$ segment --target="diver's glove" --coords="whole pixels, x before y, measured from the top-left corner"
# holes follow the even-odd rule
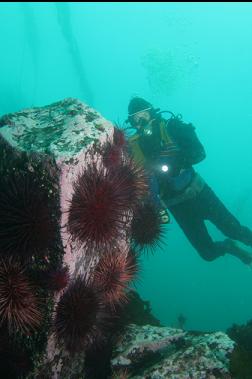
[[[162,224],[169,224],[170,222],[170,217],[168,212],[167,209],[163,208],[159,211],[160,220]]]

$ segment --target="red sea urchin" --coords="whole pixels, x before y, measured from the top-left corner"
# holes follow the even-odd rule
[[[95,288],[91,286],[89,281],[84,277],[79,276],[70,285],[66,291],[62,296],[56,308],[56,315],[54,323],[56,337],[58,341],[63,341],[67,350],[71,353],[79,352],[92,343],[100,332],[106,323],[106,313],[99,293]]]
[[[122,161],[122,152],[121,148],[114,144],[110,142],[107,142],[103,147],[102,151],[103,163],[106,168],[110,168],[119,165]]]
[[[69,275],[69,271],[67,267],[63,267],[63,268],[53,271],[50,272],[48,278],[48,285],[49,289],[55,291],[59,291],[63,289],[68,285],[70,277]]]
[[[125,157],[122,163],[116,167],[111,170],[124,184],[125,188],[127,189],[126,194],[127,199],[131,209],[134,209],[138,204],[141,199],[147,194],[148,190],[148,184],[147,175],[143,167],[139,165],[131,158]]]
[[[113,141],[116,146],[122,148],[126,145],[126,140],[125,135],[123,129],[121,129],[117,126],[114,126],[114,128]]]
[[[101,152],[103,158],[103,162],[104,166],[108,168],[112,168],[122,163],[123,155],[125,153],[126,141],[125,136],[123,130],[118,127],[115,126],[114,129],[113,138],[113,142],[111,143],[110,141],[106,142],[104,146],[102,147]]]
[[[118,251],[112,251],[108,253],[104,253],[94,271],[93,276],[93,282],[94,286],[100,288],[103,293],[104,301],[109,304],[113,306],[117,303],[122,303],[126,301],[127,297],[125,291],[128,285],[133,279],[138,271],[138,264],[136,258],[131,251],[127,253]]]
[[[129,197],[127,184],[122,176],[116,171],[107,170],[103,167],[98,168],[95,161],[87,166],[74,184],[74,193],[70,202],[68,224],[68,229],[73,238],[78,240],[81,244],[91,249],[94,248],[108,251],[123,234],[125,227],[125,213],[129,210],[131,203]]]
[[[153,202],[145,200],[138,206],[134,213],[134,214],[131,226],[131,234],[133,242],[134,249],[137,251],[151,252],[153,253],[156,248],[161,246],[164,242],[163,238],[164,230],[163,225],[160,218],[159,211]]]
[[[7,261],[2,259],[0,262],[0,325],[7,326],[10,333],[20,331],[23,333],[30,333],[30,331],[36,329],[40,324],[43,319],[38,307],[38,301],[33,292],[34,291],[26,276],[24,267],[11,259]]]
[[[45,252],[52,242],[55,234],[55,228],[53,224],[52,215],[48,205],[49,201],[48,194],[35,173],[25,172],[14,172],[0,179],[0,253],[7,255],[19,255],[20,258],[30,258],[35,255],[39,255]]]
[[[45,287],[51,291],[59,291],[63,289],[68,285],[70,277],[69,276],[69,272],[68,267],[61,267],[63,268],[56,269],[52,269],[48,271],[43,273],[43,276],[42,283],[44,282]]]

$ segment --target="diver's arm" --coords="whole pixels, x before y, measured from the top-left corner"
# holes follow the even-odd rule
[[[195,131],[195,127],[191,124],[187,124],[186,128],[184,146],[183,145],[184,160],[184,164],[187,166],[191,166],[198,163],[202,161],[206,158],[206,153],[204,147],[198,138]]]
[[[190,123],[185,123],[177,118],[173,118],[169,126],[176,141],[180,149],[180,161],[181,167],[186,168],[198,163],[205,159],[206,155],[205,149],[202,144],[199,140],[197,136],[195,131],[195,127]]]

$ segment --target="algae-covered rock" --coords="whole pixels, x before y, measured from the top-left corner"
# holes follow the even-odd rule
[[[164,379],[168,378],[177,379],[187,379],[191,378],[196,379],[231,378],[229,371],[229,363],[230,355],[234,347],[234,342],[223,332],[204,333],[198,332],[190,332],[178,329],[167,327],[159,327],[147,325],[143,326],[138,326],[133,324],[128,327],[115,349],[112,364],[115,372],[125,370],[128,372],[128,378],[135,379]]]
[[[1,304],[8,306],[10,287],[16,290],[8,311],[0,309],[0,324],[6,332],[0,336],[1,346],[7,346],[0,349],[0,376],[7,378],[8,362],[12,361],[16,372],[22,372],[22,364],[27,361],[29,365],[25,371],[28,377],[61,378],[82,377],[86,345],[91,344],[93,339],[101,337],[109,314],[106,310],[105,298],[97,284],[93,284],[91,276],[99,259],[111,246],[126,258],[120,260],[121,264],[127,264],[128,247],[129,243],[126,237],[127,226],[130,221],[130,205],[120,172],[119,162],[112,162],[114,166],[109,170],[103,163],[103,146],[113,146],[114,126],[94,109],[76,99],[69,98],[47,106],[33,108],[2,116],[0,122],[0,239],[1,278],[0,290],[8,295]],[[125,156],[121,146],[117,146],[120,156]],[[13,275],[13,266],[19,274]],[[111,223],[105,217],[111,217]],[[107,153],[106,162],[110,159]]]

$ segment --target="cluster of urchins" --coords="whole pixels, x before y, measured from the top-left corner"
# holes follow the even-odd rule
[[[38,284],[53,292],[62,291],[52,318],[52,325],[57,341],[71,353],[79,352],[100,338],[113,318],[113,313],[118,304],[123,305],[127,300],[127,288],[138,272],[138,264],[137,257],[142,250],[155,248],[162,236],[162,227],[156,207],[148,200],[148,180],[143,169],[136,165],[127,152],[127,145],[123,132],[115,126],[113,141],[94,148],[93,158],[85,167],[74,184],[74,191],[69,203],[67,229],[72,239],[78,242],[88,256],[99,253],[99,261],[90,276],[70,277],[67,267],[62,267],[60,262],[54,262],[53,256],[55,247],[52,242],[58,231],[54,222],[57,218],[47,187],[34,170],[18,171],[14,169],[0,179],[0,327],[8,331],[9,335],[20,334],[31,335],[34,331],[38,331],[43,319],[43,300],[39,296]],[[121,248],[118,242],[125,237],[131,241],[129,251]],[[29,267],[35,267],[35,275],[31,275]],[[102,164],[97,164],[97,156],[102,157]]]

